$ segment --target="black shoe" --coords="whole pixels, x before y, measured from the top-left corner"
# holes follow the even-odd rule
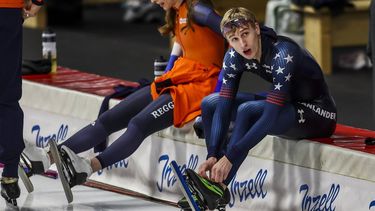
[[[0,181],[1,181],[1,195],[6,201],[14,206],[17,206],[17,202],[16,200],[20,195],[20,189],[18,183],[18,178],[3,177]]]
[[[225,208],[226,204],[228,204],[230,200],[230,194],[227,188],[225,189],[218,183],[213,182],[206,179],[200,176],[192,170],[190,169],[186,169],[186,174],[188,178],[188,181],[193,183],[192,185],[196,190],[198,192],[202,195],[203,198],[205,203],[210,210],[218,209],[222,210],[221,209]]]

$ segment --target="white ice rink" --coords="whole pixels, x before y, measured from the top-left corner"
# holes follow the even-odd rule
[[[36,211],[43,211],[47,210],[53,211],[62,210],[77,211],[82,210],[95,211],[99,210],[101,211],[108,210],[149,211],[147,210],[158,211],[180,210],[178,208],[167,205],[152,202],[138,198],[128,196],[98,189],[85,186],[77,186],[73,188],[74,201],[69,205],[67,202],[59,179],[53,179],[42,176],[36,176],[30,177],[34,185],[34,190],[32,193],[28,193],[21,180],[19,183],[21,190],[21,197],[17,200],[18,204],[19,210]],[[0,204],[0,211],[15,210],[6,205],[5,200],[1,197]]]

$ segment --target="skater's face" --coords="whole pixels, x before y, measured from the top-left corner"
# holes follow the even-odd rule
[[[151,0],[151,2],[157,4],[161,7],[166,11],[171,9],[172,8],[178,8],[182,1],[183,0]]]
[[[254,27],[253,27],[249,24],[240,25],[233,30],[227,33],[223,32],[226,38],[229,43],[235,50],[237,52],[242,56],[247,59],[260,59],[260,33],[260,29],[258,24],[256,23]]]

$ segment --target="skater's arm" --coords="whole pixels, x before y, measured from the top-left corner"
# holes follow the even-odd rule
[[[175,62],[182,54],[182,49],[179,43],[178,42],[174,42],[171,53],[169,59],[168,63],[164,72],[165,73],[169,71],[173,68]]]
[[[193,18],[196,23],[200,25],[209,27],[212,30],[218,34],[221,35],[220,24],[222,17],[220,16],[211,8],[202,3],[199,2],[194,5],[193,10]]]
[[[231,112],[234,106],[235,99],[238,89],[241,77],[244,70],[244,66],[242,63],[242,57],[235,53],[234,49],[229,49],[225,56],[222,70],[223,74],[222,84],[219,96],[220,96],[218,103],[217,103],[215,112],[213,116],[212,127],[208,142],[208,157],[218,157],[220,148],[222,142],[226,141],[227,134],[231,118]]]
[[[241,159],[239,155],[247,152],[263,139],[266,135],[270,133],[272,128],[281,127],[287,127],[286,123],[282,121],[281,117],[279,115],[282,110],[287,108],[284,106],[290,105],[290,95],[292,87],[292,82],[296,69],[296,63],[299,59],[298,47],[290,43],[282,42],[278,44],[277,51],[271,62],[271,66],[273,66],[272,75],[274,80],[268,93],[263,112],[260,117],[245,135],[238,140],[231,140],[225,156],[233,163]],[[282,111],[286,113],[286,110]]]
[[[24,19],[30,18],[31,17],[35,17],[44,3],[44,0],[32,0],[30,1],[25,1],[24,7],[23,10],[23,15]]]

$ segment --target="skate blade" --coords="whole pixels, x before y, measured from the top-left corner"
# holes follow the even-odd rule
[[[187,199],[190,206],[190,209],[194,211],[201,211],[201,210],[198,204],[194,201],[192,193],[184,179],[176,161],[171,161],[170,165],[179,185],[180,189],[185,197]]]
[[[71,203],[73,200],[73,195],[68,181],[67,180],[66,176],[65,176],[62,162],[57,146],[56,142],[53,139],[49,141],[50,149],[52,157],[56,165],[58,171],[59,177],[61,181],[65,194],[68,203]]]
[[[6,206],[12,210],[19,210],[17,203],[17,200],[15,199],[4,198],[6,203]],[[3,194],[2,196],[4,197]]]
[[[22,181],[24,185],[28,192],[29,193],[33,192],[34,191],[34,187],[30,179],[27,175],[24,169],[20,164],[18,167],[18,174]]]
[[[34,174],[31,162],[29,160],[25,154],[23,153],[21,153],[21,159],[20,163],[24,168],[27,176],[30,177],[34,175]],[[26,171],[27,170],[29,171]]]

